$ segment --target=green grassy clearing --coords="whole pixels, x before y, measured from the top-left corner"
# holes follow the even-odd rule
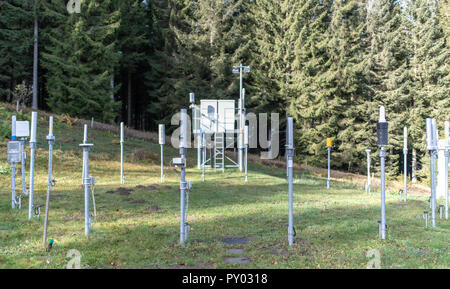
[[[186,247],[179,246],[179,172],[174,168],[165,167],[166,182],[160,185],[159,145],[128,138],[125,148],[125,185],[120,185],[120,148],[117,135],[89,129],[89,141],[95,144],[90,155],[90,173],[99,179],[96,187],[97,219],[88,238],[84,236],[84,192],[81,186],[82,150],[78,146],[82,139],[82,127],[56,123],[55,128],[56,141],[54,153],[53,174],[57,182],[53,195],[64,196],[51,199],[48,236],[56,241],[54,247],[49,253],[42,249],[43,211],[40,220],[27,221],[28,198],[24,198],[22,209],[13,211],[10,207],[10,178],[6,161],[6,142],[1,143],[0,198],[0,268],[65,268],[69,259],[66,255],[71,248],[82,252],[81,265],[85,268],[365,268],[370,260],[365,255],[368,250],[377,249],[381,252],[381,268],[448,268],[450,264],[449,243],[450,221],[437,220],[438,229],[425,228],[422,216],[424,210],[428,210],[428,196],[411,195],[405,207],[399,207],[398,195],[392,191],[387,193],[387,240],[379,241],[377,220],[381,217],[379,192],[364,194],[364,189],[353,184],[332,182],[332,189],[326,190],[326,180],[306,172],[296,172],[294,186],[294,220],[297,233],[294,246],[287,248],[287,224],[288,200],[285,169],[249,163],[249,182],[245,185],[243,175],[235,169],[229,169],[224,173],[208,170],[205,183],[201,182],[201,172],[193,167],[196,156],[192,149],[188,153],[187,178],[194,183],[189,199],[189,222],[191,229]],[[40,119],[35,185],[35,204],[44,204],[47,185],[47,121]],[[246,245],[226,245],[220,241],[225,237],[250,237],[250,243]],[[229,264],[224,262],[224,257],[247,256],[251,264]],[[166,147],[166,163],[179,152],[175,149]],[[241,255],[234,255],[226,251],[230,248],[242,248],[246,251]],[[116,191],[120,187],[133,189],[130,195],[123,195]],[[20,169],[18,165],[17,189],[21,188]],[[27,162],[27,185],[29,181],[29,171]]]

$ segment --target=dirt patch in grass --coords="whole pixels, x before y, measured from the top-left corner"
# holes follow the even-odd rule
[[[168,269],[216,269],[216,265],[214,264],[203,262],[198,262],[194,265],[189,265],[181,264],[173,265],[166,268]]]
[[[152,205],[148,207],[145,209],[148,211],[158,211],[162,209],[156,205]]]
[[[123,187],[119,188],[115,191],[117,192],[121,195],[130,195],[133,190],[134,189],[125,188],[121,188]]]
[[[133,189],[120,187],[115,190],[110,190],[105,193],[110,194],[120,193],[118,194],[122,195],[130,195],[133,191]]]
[[[154,184],[147,186],[140,185],[136,186],[136,189],[146,190],[153,191],[158,190],[158,186]]]

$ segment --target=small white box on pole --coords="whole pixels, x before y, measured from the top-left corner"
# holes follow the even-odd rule
[[[16,136],[19,137],[29,137],[30,135],[29,121],[16,121]]]
[[[165,125],[163,124],[159,124],[159,143],[160,145],[164,145],[165,143]]]

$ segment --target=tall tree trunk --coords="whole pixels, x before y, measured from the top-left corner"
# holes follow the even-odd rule
[[[38,88],[37,90],[38,82],[38,29],[37,8],[37,0],[35,2],[35,8],[34,29],[34,44],[33,75],[33,89],[32,108],[34,109],[38,109]]]
[[[415,148],[413,148],[412,153],[412,183],[417,183],[416,170],[417,172],[417,153]]]
[[[110,99],[113,104],[114,102],[114,84],[115,86],[114,81],[114,71],[111,76],[110,82],[111,92]],[[110,119],[110,124],[113,124],[115,120],[114,119]],[[114,112],[113,108],[111,111]]]
[[[130,127],[132,127],[132,111],[131,86],[131,73],[129,70],[128,75],[128,97],[127,121],[127,125]]]

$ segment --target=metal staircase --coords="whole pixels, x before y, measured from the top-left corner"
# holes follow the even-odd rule
[[[225,144],[225,134],[222,132],[216,132],[214,135],[214,170],[216,171],[217,168],[222,168],[222,172],[224,172],[225,166],[225,149],[226,151]]]

